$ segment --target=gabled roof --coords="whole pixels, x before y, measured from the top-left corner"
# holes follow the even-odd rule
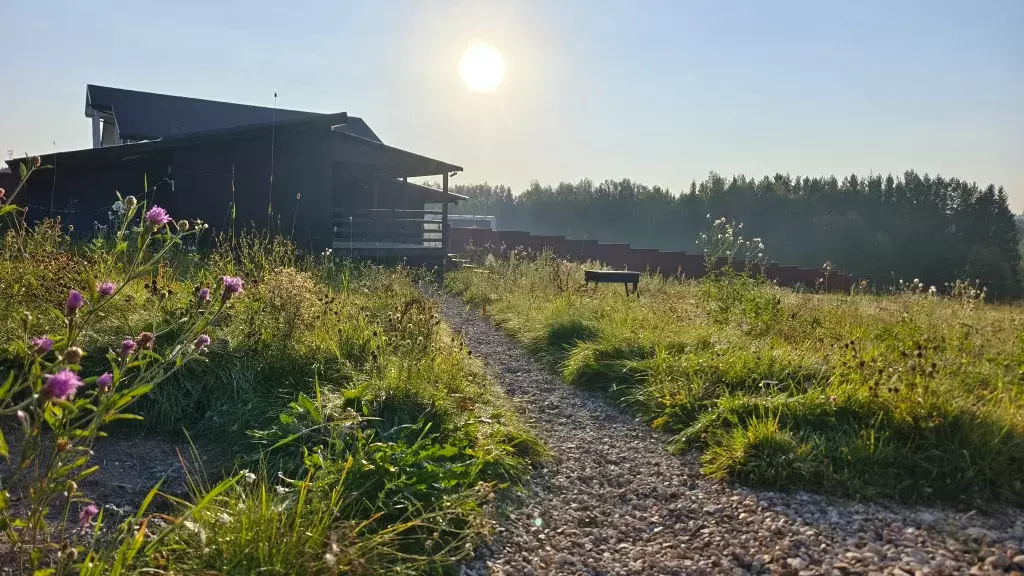
[[[214,131],[251,125],[263,125],[275,122],[313,118],[324,115],[310,112],[271,108],[99,86],[89,84],[87,88],[85,114],[90,117],[94,110],[113,114],[121,137],[136,140],[153,140],[178,135]],[[362,119],[350,116],[342,131],[380,143],[380,139]]]

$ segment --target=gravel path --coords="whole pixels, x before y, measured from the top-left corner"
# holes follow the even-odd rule
[[[518,406],[523,415],[554,454],[554,461],[535,470],[526,494],[515,496],[491,544],[479,547],[475,559],[461,568],[465,575],[605,574],[609,575],[742,574],[851,574],[880,575],[976,574],[1024,572],[1024,518],[1018,509],[997,517],[939,509],[851,503],[809,494],[781,494],[744,489],[703,477],[693,455],[678,457],[666,452],[664,438],[592,394],[571,388],[531,360],[512,339],[457,299],[445,296],[439,297],[446,320]]]

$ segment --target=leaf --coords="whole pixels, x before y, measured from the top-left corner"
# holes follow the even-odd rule
[[[27,175],[27,164],[23,162],[19,164],[19,170],[20,178],[23,182],[26,179]]]
[[[0,385],[0,399],[5,398],[13,384],[14,376],[14,372],[12,371],[8,373],[8,376],[2,385]]]
[[[13,204],[9,204],[4,206],[0,207],[0,216],[14,211],[18,208]]]
[[[0,456],[5,458],[9,457],[9,449],[4,437],[2,430],[0,430]]]
[[[91,475],[99,470],[99,466],[97,465],[80,472],[73,481],[78,482],[90,475]]]

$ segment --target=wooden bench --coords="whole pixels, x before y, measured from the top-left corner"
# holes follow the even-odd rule
[[[584,276],[585,284],[594,283],[596,289],[596,284],[603,283],[624,283],[627,297],[630,295],[630,285],[632,285],[632,294],[636,294],[639,299],[638,286],[641,272],[631,271],[595,270],[584,270]]]

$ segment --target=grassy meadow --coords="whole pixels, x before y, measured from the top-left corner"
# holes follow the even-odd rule
[[[561,374],[566,383],[603,392],[670,436],[675,449],[699,448],[704,469],[712,475],[772,489],[807,489],[853,497],[965,503],[1024,504],[1024,312],[1019,306],[986,304],[983,293],[961,283],[933,291],[915,282],[889,295],[797,293],[745,275],[715,275],[695,282],[645,274],[640,283],[640,298],[626,298],[620,285],[583,286],[583,265],[558,260],[547,253],[534,258],[515,251],[505,259],[480,259],[481,267],[462,270],[446,277],[446,288],[485,313]]]
[[[9,446],[21,442],[21,460],[9,460],[12,470],[43,470],[36,476],[3,475],[3,494],[21,494],[28,511],[0,499],[6,563],[42,573],[119,574],[159,571],[194,574],[444,574],[489,534],[487,509],[500,486],[516,485],[544,450],[508,409],[505,398],[439,318],[437,306],[416,289],[414,271],[335,261],[330,255],[302,256],[284,239],[253,235],[205,240],[213,248],[197,249],[202,223],[165,222],[151,210],[136,220],[132,204],[120,213],[128,220],[85,244],[71,242],[54,222],[29,227],[10,221],[0,251],[0,375],[5,456]],[[76,484],[91,472],[84,456],[99,436],[180,435],[186,430],[199,458],[190,468],[189,495],[152,493],[169,503],[171,514],[154,514],[151,500],[121,525],[104,519],[103,502],[91,502]],[[55,389],[56,373],[82,377],[69,395]]]

